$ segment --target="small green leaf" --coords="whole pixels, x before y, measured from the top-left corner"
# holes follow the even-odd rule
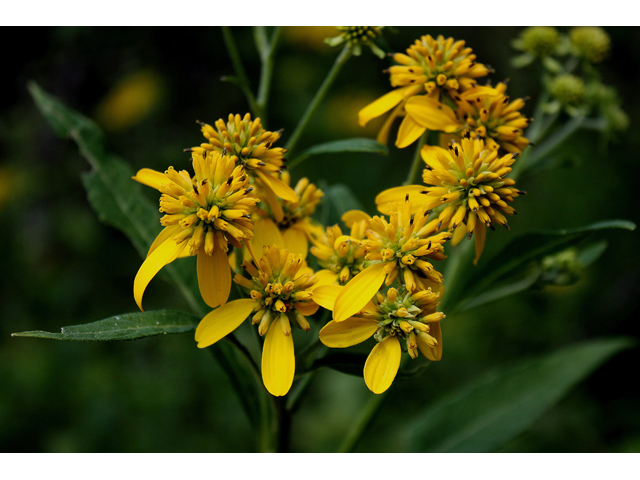
[[[609,229],[618,229],[635,230],[635,223],[624,220],[609,220],[592,224],[581,228],[552,231],[531,232],[514,240],[487,262],[481,262],[462,283],[448,290],[441,305],[443,310],[453,311],[453,307],[468,308],[524,290],[533,284],[533,274],[527,276],[531,263],[540,261],[543,257],[575,245],[594,232]],[[507,283],[514,283],[510,287]]]
[[[530,53],[527,52],[512,58],[511,63],[513,67],[518,68],[522,68],[529,65],[534,61],[536,57]]]
[[[72,341],[97,342],[132,340],[163,334],[183,333],[195,330],[200,318],[192,314],[178,311],[160,310],[159,311],[139,312],[120,315],[86,324],[63,327],[60,333],[54,333],[43,331],[32,331],[13,333],[11,337],[23,337],[42,338]]]
[[[500,448],[507,442],[525,431],[536,419],[568,393],[570,389],[618,352],[633,345],[633,341],[623,338],[592,341],[579,345],[574,345],[542,357],[501,368],[487,374],[444,397],[413,421],[405,437],[406,451],[421,452],[490,452]]]
[[[543,64],[546,69],[552,73],[557,74],[561,72],[562,72],[563,68],[561,64],[551,56],[546,56],[542,58]]]
[[[387,156],[389,152],[388,147],[370,138],[351,138],[323,143],[315,145],[306,150],[287,165],[291,169],[304,161],[309,157],[314,155],[350,152],[373,153]]]

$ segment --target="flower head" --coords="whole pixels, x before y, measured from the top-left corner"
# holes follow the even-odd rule
[[[379,142],[386,143],[391,125],[396,117],[405,116],[400,127],[396,144],[400,148],[406,147],[419,138],[426,129],[453,132],[460,126],[450,107],[444,108],[439,101],[440,97],[466,96],[471,90],[475,95],[484,94],[493,94],[494,90],[487,87],[478,87],[476,79],[487,75],[489,68],[477,62],[471,48],[465,48],[465,42],[439,36],[435,39],[428,34],[415,41],[414,45],[407,49],[406,54],[398,53],[391,57],[399,64],[389,68],[391,85],[396,88],[364,108],[359,113],[359,123],[363,127],[368,121],[394,109],[377,137]]]
[[[253,312],[252,323],[258,325],[259,335],[266,335],[262,357],[262,373],[265,386],[270,393],[275,396],[285,395],[291,387],[295,371],[295,364],[293,340],[291,334],[291,326],[297,326],[308,332],[310,328],[306,316],[314,314],[319,307],[313,300],[312,288],[317,282],[315,276],[303,269],[304,260],[301,256],[290,253],[284,248],[275,245],[264,247],[263,256],[258,260],[253,262],[244,262],[243,266],[251,279],[237,274],[233,280],[249,294],[250,298],[233,301],[213,311],[203,318],[196,330],[195,337],[199,348],[204,348],[213,344],[233,331]]]
[[[326,228],[326,233],[316,238],[310,251],[318,260],[318,264],[323,269],[316,274],[331,285],[336,282],[340,285],[344,285],[354,276],[361,272],[364,267],[365,253],[362,242],[365,238],[365,232],[369,218],[365,213],[363,218],[352,223],[350,235],[344,235],[341,229],[337,224]]]
[[[231,274],[225,253],[228,249],[228,243],[240,248],[253,234],[253,224],[249,214],[259,200],[253,194],[243,165],[237,165],[231,157],[215,152],[193,152],[192,159],[195,174],[192,178],[186,170],[176,171],[172,166],[164,173],[142,168],[133,179],[163,192],[160,199],[161,224],[165,227],[153,243],[145,260],[139,270],[134,282],[134,296],[140,309],[143,294],[149,282],[162,267],[181,256],[197,255],[198,280],[202,297],[209,306],[214,307],[226,303],[231,285]]]
[[[361,242],[365,253],[365,266],[342,290],[336,299],[332,317],[339,322],[345,320],[362,309],[384,283],[389,286],[396,280],[405,285],[408,291],[413,292],[443,284],[443,276],[432,266],[431,261],[445,259],[443,244],[452,237],[449,232],[435,233],[437,220],[427,223],[429,211],[420,207],[413,216],[411,201],[406,202],[390,206],[390,217],[388,222],[384,217],[374,216],[367,222],[366,239]]]
[[[544,26],[531,26],[522,31],[518,45],[521,46],[521,49],[537,57],[543,57],[552,54],[560,42],[560,36],[558,32],[554,27]]]
[[[583,58],[592,63],[597,63],[602,61],[608,53],[610,48],[610,39],[605,30],[599,27],[591,26],[585,26],[581,27],[576,27],[571,30],[569,34],[572,44],[578,56]]]
[[[517,212],[508,204],[521,194],[525,193],[514,187],[516,181],[506,178],[518,154],[509,153],[501,157],[496,150],[487,149],[483,140],[479,138],[473,139],[468,132],[460,143],[452,142],[447,149],[434,146],[425,146],[421,153],[426,165],[422,179],[427,186],[418,192],[419,186],[399,187],[382,192],[376,199],[379,210],[384,213],[389,210],[388,202],[403,194],[409,195],[412,200],[423,209],[429,210],[441,207],[441,211],[435,221],[434,231],[444,229],[454,230],[453,245],[457,244],[466,234],[470,237],[475,233],[476,239],[476,263],[484,247],[486,227],[493,228],[494,223],[509,228],[505,215],[510,215]]]
[[[382,36],[383,26],[338,26],[335,28],[341,32],[338,36],[325,39],[325,43],[332,47],[336,47],[346,43],[352,50],[352,53],[358,57],[361,53],[363,44],[368,46],[374,54],[380,58],[384,58],[385,54],[373,41]]]
[[[487,147],[493,150],[501,149],[509,153],[520,153],[529,144],[529,140],[523,136],[523,131],[532,120],[523,116],[520,110],[525,104],[525,100],[519,98],[512,101],[505,95],[506,83],[499,83],[495,88],[499,95],[489,97],[481,95],[464,100],[459,97],[455,97],[457,108],[457,116],[465,125],[460,133],[463,137],[467,132],[471,132],[472,136],[484,139]]]
[[[371,391],[378,394],[387,390],[395,378],[400,364],[401,352],[404,346],[413,360],[420,352],[431,361],[440,361],[442,354],[442,344],[440,322],[446,315],[436,311],[441,295],[430,288],[412,293],[405,288],[388,288],[386,295],[379,293],[356,315],[342,322],[330,321],[320,332],[319,336],[323,344],[333,348],[343,348],[358,344],[373,336],[378,343],[373,349],[365,364],[364,371],[365,382]]]
[[[571,74],[564,74],[556,77],[552,80],[549,86],[549,90],[553,98],[566,107],[577,107],[583,104],[586,98],[586,93],[584,81],[581,78]]]
[[[201,153],[205,151],[216,151],[230,155],[232,159],[245,167],[247,174],[253,178],[257,177],[279,197],[294,202],[298,200],[296,195],[291,188],[280,180],[277,175],[283,168],[284,161],[283,156],[288,150],[272,146],[280,138],[281,132],[264,131],[259,118],[252,120],[249,112],[244,116],[230,114],[226,123],[221,119],[217,120],[213,126],[201,122],[201,129],[208,142],[186,150]]]

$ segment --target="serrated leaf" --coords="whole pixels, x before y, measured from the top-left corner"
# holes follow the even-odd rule
[[[543,257],[577,244],[591,233],[607,229],[618,229],[635,230],[635,223],[624,220],[610,220],[595,223],[581,228],[548,231],[532,232],[519,237],[508,244],[505,248],[486,263],[482,262],[477,267],[473,269],[464,282],[448,290],[441,305],[442,311],[452,311],[452,307],[469,305],[475,297],[482,295],[500,285],[521,279],[531,262],[538,261]],[[515,285],[510,289],[503,290],[507,294],[512,294],[527,288],[534,283],[532,281],[528,286],[526,281],[518,284],[523,288],[515,289]],[[493,299],[501,298],[494,295]]]
[[[91,171],[83,175],[82,179],[91,205],[98,215],[101,221],[120,230],[129,238],[140,255],[144,258],[151,244],[161,229],[157,204],[151,204],[142,193],[142,186],[132,179],[134,172],[128,164],[119,158],[105,153],[103,136],[97,125],[89,119],[67,107],[57,99],[44,91],[32,81],[29,85],[29,90],[36,104],[58,135],[70,138],[78,145],[80,152],[92,167]],[[172,279],[195,311],[203,311],[204,304],[198,294],[193,292],[198,292],[195,268],[183,261],[179,261],[166,266],[164,270]]]
[[[574,386],[618,352],[633,345],[633,341],[624,339],[605,339],[568,347],[556,352],[535,359],[524,361],[492,371],[439,400],[421,415],[414,417],[405,437],[407,450],[415,452],[490,452],[500,448],[507,442],[525,431],[536,419],[568,393]]]
[[[183,333],[195,330],[200,318],[192,314],[178,311],[160,310],[159,311],[139,312],[119,315],[87,324],[63,327],[60,333],[55,333],[43,331],[32,331],[13,333],[11,337],[26,337],[73,341],[98,342],[133,340],[163,334]]]

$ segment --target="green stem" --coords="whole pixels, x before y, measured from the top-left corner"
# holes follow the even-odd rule
[[[257,110],[256,115],[262,119],[262,123],[266,126],[267,106],[273,76],[274,62],[276,49],[281,32],[281,27],[277,26],[274,30],[270,40],[267,40],[265,27],[255,27],[254,31],[257,47],[259,51],[262,64],[258,93],[256,102],[257,106]]]
[[[316,111],[318,107],[336,78],[341,69],[350,57],[352,52],[350,47],[345,46],[335,61],[330,71],[311,102],[297,126],[285,147],[289,150],[290,157],[300,137],[306,128],[311,118]]]
[[[422,171],[424,167],[424,163],[421,156],[421,152],[422,148],[426,143],[431,133],[439,134],[437,132],[431,132],[427,129],[420,138],[416,147],[412,163],[407,179],[403,185],[414,185],[419,182],[420,176]]]
[[[348,453],[352,451],[382,403],[386,397],[388,390],[380,394],[373,394],[373,395],[365,406],[356,422],[352,425],[351,429],[341,444],[338,450],[338,453]]]
[[[248,78],[245,71],[238,51],[229,27],[223,26],[222,28],[223,38],[235,72],[237,77],[235,82],[241,89],[245,95],[249,104],[249,108],[254,116],[258,116],[259,111],[254,94],[251,90]]]

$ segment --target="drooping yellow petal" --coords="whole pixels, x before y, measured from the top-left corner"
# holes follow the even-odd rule
[[[345,224],[349,229],[355,223],[359,221],[366,220],[370,220],[371,216],[364,212],[359,210],[349,210],[343,214],[341,218]]]
[[[466,226],[462,223],[458,225],[458,226],[454,231],[451,243],[452,246],[456,246],[459,242],[463,240],[467,234]]]
[[[363,127],[372,119],[378,117],[397,105],[404,99],[401,89],[396,89],[389,92],[368,105],[358,112],[358,117],[360,126]]]
[[[443,349],[440,322],[429,323],[430,330],[429,335],[436,339],[438,345],[431,347],[422,341],[418,335],[418,342],[417,340],[418,347],[421,353],[427,358],[432,361],[440,361],[442,357],[442,353]]]
[[[200,250],[197,256],[197,270],[198,282],[201,295],[206,304],[213,308],[225,304],[230,293],[232,279],[231,270],[228,257],[217,243],[211,256],[207,255],[204,250],[204,245]]]
[[[443,168],[443,165],[440,159],[446,159],[448,155],[446,150],[439,146],[424,145],[421,151],[421,156],[424,162],[429,166],[435,169],[439,169]],[[449,169],[445,163],[444,168]]]
[[[282,222],[284,218],[284,212],[282,206],[272,189],[268,188],[262,189],[263,193],[262,200],[264,200],[271,210],[273,216],[278,223]]]
[[[427,130],[424,126],[414,120],[410,115],[406,115],[403,120],[398,131],[396,142],[396,146],[399,148],[404,148],[415,142]]]
[[[260,170],[255,170],[258,176],[264,183],[267,188],[269,188],[279,197],[290,202],[298,202],[299,198],[293,189],[278,178],[276,176],[264,173]]]
[[[403,103],[399,103],[395,108],[388,116],[380,130],[376,138],[378,142],[384,145],[387,145],[390,131],[393,124],[395,120],[403,111],[404,107]]]
[[[486,226],[482,222],[478,222],[474,233],[475,239],[475,248],[476,256],[474,261],[474,265],[478,265],[477,264],[482,253],[484,248],[486,237]]]
[[[352,317],[344,321],[340,322],[331,321],[320,330],[319,337],[322,343],[331,348],[344,348],[359,344],[370,338],[376,332],[378,325],[376,320]]]
[[[264,246],[276,245],[280,247],[284,246],[283,238],[281,233],[274,221],[269,218],[261,218],[255,221],[253,230],[254,234],[253,238],[251,242],[254,252],[258,259],[263,256],[263,250]],[[244,255],[244,260],[252,260],[249,251],[245,250]]]
[[[338,278],[338,274],[328,269],[324,269],[314,273],[315,277],[319,280],[318,281],[315,286],[316,288],[325,285],[333,285]]]
[[[306,259],[308,251],[308,241],[305,232],[295,227],[295,225],[282,232],[282,240],[285,248],[291,253],[302,255],[302,259]]]
[[[139,170],[136,175],[132,178],[142,184],[149,186],[158,190],[160,189],[160,185],[164,183],[168,184],[172,181],[163,173],[148,168],[144,168]]]
[[[187,242],[183,242],[178,245],[171,237],[159,245],[154,250],[145,260],[138,271],[134,280],[134,298],[141,311],[142,309],[142,297],[147,286],[153,277],[159,272],[161,268],[175,260],[186,246]]]
[[[282,396],[287,394],[292,384],[295,372],[295,363],[293,339],[291,334],[286,335],[280,322],[289,322],[286,316],[282,315],[275,321],[270,326],[265,339],[262,357],[262,376],[266,388],[273,396]]]
[[[380,212],[386,215],[390,214],[391,209],[390,205],[394,203],[403,204],[405,199],[408,194],[412,207],[411,214],[415,214],[428,199],[426,195],[419,193],[425,190],[426,186],[414,185],[395,187],[385,190],[376,196],[375,202],[377,207]]]
[[[462,127],[454,112],[451,108],[428,96],[414,96],[407,100],[405,107],[408,115],[417,123],[426,129],[451,133]]]
[[[253,311],[256,306],[256,301],[252,299],[239,299],[225,304],[206,315],[200,322],[195,333],[195,339],[198,343],[198,348],[205,348],[215,343],[236,329],[248,316]]]
[[[333,314],[333,319],[338,322],[343,321],[359,312],[371,299],[378,291],[384,281],[386,275],[384,271],[386,263],[383,262],[373,265],[367,268],[355,276],[342,290],[336,299]]]
[[[367,386],[373,393],[380,394],[387,390],[391,385],[399,369],[401,358],[401,347],[397,336],[387,336],[383,340],[374,347],[367,359],[364,369],[364,379]]]
[[[165,241],[176,236],[182,229],[182,226],[178,225],[172,225],[164,228],[159,234],[154,241],[150,247],[147,257],[160,245]],[[183,256],[189,256],[189,249],[185,249],[182,253]]]
[[[344,287],[337,285],[322,285],[318,286],[312,290],[313,300],[315,302],[322,307],[328,310],[333,310],[336,299],[339,294]]]

